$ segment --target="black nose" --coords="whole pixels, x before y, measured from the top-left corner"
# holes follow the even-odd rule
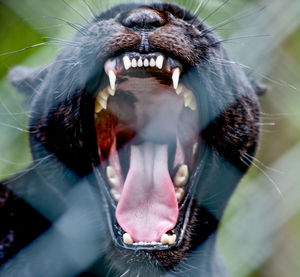
[[[140,8],[134,10],[129,13],[123,18],[122,23],[125,26],[129,28],[136,29],[154,29],[162,26],[166,23],[166,19],[156,11],[148,8]]]

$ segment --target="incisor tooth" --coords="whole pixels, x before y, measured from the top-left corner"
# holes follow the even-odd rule
[[[136,68],[137,66],[137,60],[134,58],[133,58],[131,63],[133,68]]]
[[[181,186],[185,185],[188,179],[189,175],[188,166],[184,164],[180,166],[175,176],[174,180],[174,184],[177,186]]]
[[[124,56],[123,58],[123,62],[125,70],[127,70],[131,68],[131,62],[128,56]]]
[[[117,190],[113,189],[111,189],[110,192],[114,200],[117,202],[120,200],[120,195]]]
[[[106,174],[108,179],[109,184],[113,187],[116,188],[120,187],[121,183],[120,182],[119,176],[117,174],[116,170],[111,166],[107,166],[106,170]]]
[[[175,243],[176,239],[176,234],[171,235],[173,236],[169,236],[169,244],[171,245]]]
[[[162,69],[163,65],[164,57],[161,55],[159,55],[156,60],[156,66],[160,69]]]
[[[175,68],[172,75],[173,85],[174,89],[176,90],[178,86],[180,74],[180,70],[179,68]]]
[[[177,201],[179,202],[184,198],[185,192],[183,188],[178,188],[175,194],[176,196]]]
[[[148,67],[149,65],[149,60],[146,58],[144,61],[144,67]]]
[[[116,75],[113,70],[109,70],[108,73],[109,78],[110,86],[112,90],[115,90],[116,76]]]
[[[124,233],[123,235],[123,239],[124,243],[128,245],[132,245],[133,244],[133,240],[129,234],[128,233]]]
[[[151,58],[150,61],[150,67],[154,67],[156,64],[155,60],[153,59],[155,58]]]
[[[138,63],[138,67],[143,67],[143,62],[141,58],[139,58]]]
[[[161,243],[164,244],[168,244],[169,242],[169,236],[167,234],[163,234],[161,238]]]

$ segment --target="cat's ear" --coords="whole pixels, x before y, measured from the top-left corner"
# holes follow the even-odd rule
[[[12,69],[9,74],[10,81],[13,86],[20,92],[28,94],[33,94],[39,90],[39,88],[44,80],[47,73],[48,73],[49,67],[50,66],[41,67],[33,69],[21,66],[17,66]]]

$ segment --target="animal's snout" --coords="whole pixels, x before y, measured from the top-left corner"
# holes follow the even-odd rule
[[[123,18],[122,23],[125,27],[134,29],[139,30],[137,29],[148,30],[158,28],[166,24],[166,19],[164,15],[154,10],[147,8],[140,8],[134,10],[129,13]]]

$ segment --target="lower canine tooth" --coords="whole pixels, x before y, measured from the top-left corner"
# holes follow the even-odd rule
[[[185,185],[188,179],[189,175],[188,166],[186,165],[181,165],[178,170],[175,176],[174,180],[174,184],[179,187]]]
[[[180,70],[179,68],[175,68],[172,75],[173,85],[174,89],[176,90],[178,86],[180,74]]]
[[[133,244],[133,240],[129,234],[128,233],[124,233],[123,235],[123,239],[124,243],[128,245],[132,245]]]
[[[109,78],[110,86],[112,90],[115,90],[116,76],[117,75],[113,72],[115,71],[109,70],[108,73]]]

